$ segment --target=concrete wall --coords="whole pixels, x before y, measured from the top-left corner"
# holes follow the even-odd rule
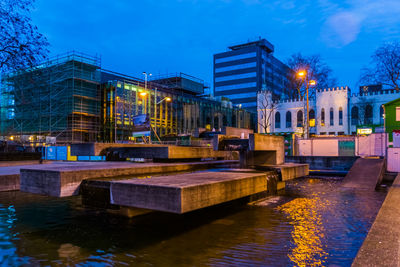
[[[248,139],[250,134],[254,133],[254,130],[250,129],[239,128],[231,127],[224,127],[222,130],[222,134],[224,135],[231,136],[235,136],[239,138],[246,139]]]
[[[387,159],[387,170],[390,172],[399,172],[400,174],[400,148],[388,148]]]
[[[299,155],[302,156],[338,156],[339,152],[338,139],[312,139],[304,140],[300,139],[302,140],[298,140],[298,147]]]
[[[285,159],[286,162],[309,164],[309,169],[312,170],[350,170],[354,163],[358,157],[354,156],[337,156],[333,157],[323,156],[286,156]]]

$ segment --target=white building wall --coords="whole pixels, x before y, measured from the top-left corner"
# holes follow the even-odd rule
[[[316,118],[316,128],[310,128],[310,132],[318,134],[325,133],[325,134],[334,133],[336,135],[341,132],[345,134],[352,134],[356,132],[356,125],[351,124],[351,110],[353,106],[359,106],[360,117],[366,103],[370,103],[373,110],[373,124],[378,125],[383,124],[383,120],[381,120],[380,108],[382,104],[389,102],[400,97],[400,92],[393,90],[387,90],[375,93],[371,93],[363,95],[355,94],[351,94],[349,87],[337,87],[332,88],[317,90],[315,98],[309,101],[309,110],[314,109]],[[306,102],[297,100],[288,100],[276,102],[268,107],[269,112],[272,112],[271,121],[271,125],[267,132],[288,132],[303,133],[303,127],[297,127],[297,111],[303,110],[303,122],[304,120],[304,111],[306,108]],[[286,127],[286,111],[290,111],[292,115],[291,122],[291,127]],[[275,116],[276,112],[280,113],[281,119],[280,128],[276,128]],[[339,125],[339,108],[341,107],[343,111],[343,125]],[[325,125],[321,125],[321,111],[323,107],[325,110]],[[333,108],[334,114],[334,123],[330,126],[330,108]],[[259,100],[266,98],[261,94],[269,93],[264,91],[258,93]],[[258,113],[258,119],[261,120],[260,111],[261,106],[259,102]],[[260,134],[264,131],[258,127]]]
[[[336,135],[341,132],[348,135],[348,99],[349,91],[348,87],[335,87],[337,88],[332,88],[317,90],[316,95],[316,108],[317,110],[316,115],[317,119],[316,123],[317,129],[317,135],[322,133],[326,134],[333,133]],[[325,111],[325,123],[326,124],[322,125],[321,120],[321,112],[323,108]],[[342,107],[343,116],[342,125],[339,124],[339,111]],[[333,125],[330,124],[330,111],[331,107],[333,110]]]

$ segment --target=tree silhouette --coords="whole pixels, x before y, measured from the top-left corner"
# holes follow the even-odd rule
[[[47,39],[40,33],[38,31],[37,27],[33,25],[30,17],[30,13],[34,0],[0,0],[0,73],[23,69],[33,66],[46,58],[48,52],[47,48],[48,44]]]

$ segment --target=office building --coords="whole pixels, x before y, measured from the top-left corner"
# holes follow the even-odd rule
[[[215,54],[214,57],[214,96],[228,98],[235,105],[239,105],[243,108],[255,113],[257,110],[257,91],[271,91],[274,99],[283,99],[288,98],[289,94],[288,89],[288,76],[291,69],[273,56],[274,46],[264,38],[259,40],[229,47],[229,51]]]

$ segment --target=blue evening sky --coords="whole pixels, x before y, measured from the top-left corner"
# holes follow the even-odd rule
[[[338,86],[349,86],[356,89],[361,67],[369,65],[371,53],[384,42],[399,40],[400,34],[400,0],[359,0],[339,1],[321,0],[317,1],[265,0],[111,0],[36,0],[36,8],[33,14],[34,22],[51,43],[50,52],[54,55],[72,50],[101,55],[103,68],[142,78],[143,71],[159,74],[170,72],[182,72],[196,76],[211,84],[212,80],[212,57],[214,53],[226,51],[229,45],[256,39],[260,36],[270,41],[275,47],[275,57],[285,62],[291,54],[300,52],[305,55],[320,54],[332,69],[338,80]]]

